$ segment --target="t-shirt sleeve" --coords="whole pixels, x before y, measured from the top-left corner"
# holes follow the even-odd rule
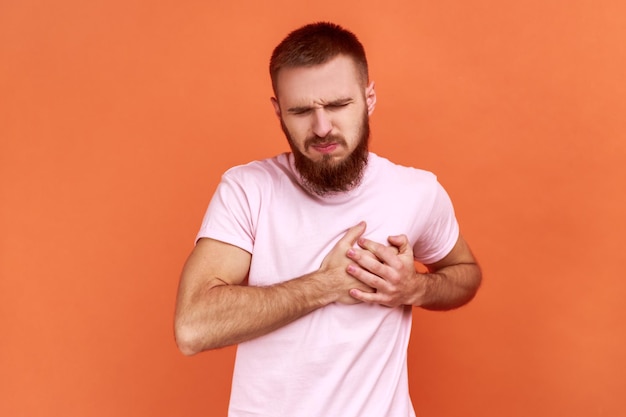
[[[202,238],[212,238],[241,248],[252,253],[254,242],[254,226],[251,214],[253,200],[248,192],[247,194],[243,183],[227,171],[222,178],[210,202],[199,231],[196,237],[196,242]]]
[[[435,186],[433,192],[432,207],[429,214],[425,219],[424,228],[414,246],[414,256],[417,261],[426,264],[432,264],[442,259],[452,250],[458,239],[459,235],[459,226],[457,221],[452,203],[448,194],[439,182],[435,182]]]

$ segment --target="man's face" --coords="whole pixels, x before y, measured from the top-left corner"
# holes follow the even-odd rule
[[[321,195],[331,192],[347,191],[359,183],[367,158],[367,147],[369,136],[369,116],[373,111],[376,100],[373,83],[365,86],[351,58],[340,55],[322,65],[307,67],[285,68],[279,72],[277,82],[277,97],[272,100],[277,115],[294,154],[296,166],[310,190]]]

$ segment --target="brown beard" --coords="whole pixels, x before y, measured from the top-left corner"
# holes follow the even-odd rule
[[[304,187],[309,191],[320,196],[349,191],[360,184],[368,159],[368,148],[370,132],[368,116],[365,112],[358,134],[358,145],[343,161],[334,162],[331,155],[324,155],[321,161],[316,162],[311,160],[298,149],[286,127],[281,119],[281,127],[286,136],[294,156],[295,166],[302,178]],[[305,149],[313,145],[334,142],[347,147],[347,143],[343,137],[338,135],[329,135],[323,138],[316,136],[305,139]]]

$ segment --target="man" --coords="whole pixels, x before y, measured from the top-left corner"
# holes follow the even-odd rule
[[[176,340],[182,352],[189,355],[238,343],[229,411],[229,416],[384,416],[415,416],[408,391],[406,356],[411,324],[412,306],[442,310],[459,307],[472,299],[481,281],[480,269],[460,233],[450,200],[432,173],[400,166],[368,151],[369,119],[377,103],[373,82],[369,82],[364,48],[352,33],[331,23],[313,23],[290,33],[275,49],[269,66],[275,96],[271,101],[293,152],[226,171],[205,215],[196,244],[184,268],[179,289],[175,322]],[[417,273],[415,259],[428,266],[430,273]]]

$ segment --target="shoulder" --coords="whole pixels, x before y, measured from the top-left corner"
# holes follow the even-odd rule
[[[232,182],[250,186],[255,184],[267,186],[275,182],[280,181],[289,173],[289,164],[287,154],[281,154],[274,157],[260,160],[252,161],[246,164],[235,166],[227,170],[222,177],[222,182]]]
[[[370,152],[369,163],[376,178],[386,181],[392,184],[405,185],[413,187],[417,186],[430,187],[437,187],[438,183],[437,176],[432,172],[414,167],[406,166],[392,162],[388,159]]]

